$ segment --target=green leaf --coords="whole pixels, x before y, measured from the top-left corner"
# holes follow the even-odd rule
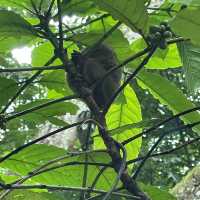
[[[22,116],[20,117],[25,121],[27,121],[38,124],[41,124],[48,120],[48,121],[56,123],[54,124],[56,125],[61,124],[61,120],[55,118],[55,116],[61,116],[67,114],[65,113],[76,114],[78,107],[74,104],[70,102],[60,102],[46,107]],[[46,99],[40,99],[42,100],[37,100],[33,102],[23,105],[18,106],[16,110],[15,110],[16,112],[25,111],[23,110],[29,109],[33,107],[46,103],[50,101]]]
[[[176,44],[170,44],[167,49],[163,50],[161,49],[157,49],[156,51],[149,61],[145,68],[150,69],[161,69],[176,68],[182,66],[181,60],[179,54]],[[131,49],[136,53],[147,47],[143,39],[140,38],[136,40],[131,44]],[[142,60],[141,58],[135,60],[140,60],[140,62],[136,64],[135,62],[129,63],[128,67],[134,68],[134,67],[138,66],[138,65]]]
[[[183,65],[185,73],[185,79],[187,87],[190,93],[191,92],[196,92],[200,87],[200,67],[199,69],[200,63],[200,46],[194,45],[190,43],[183,42],[179,44],[178,44],[180,52],[181,57],[183,62]]]
[[[148,66],[147,64],[146,68],[151,69],[161,69],[176,68],[182,66],[181,60],[179,56],[178,50],[176,44],[173,44],[168,46],[167,50],[165,50],[157,49],[156,53],[153,56],[148,63]]]
[[[0,35],[1,37],[6,35],[7,36],[17,37],[18,36],[32,35],[35,34],[33,27],[23,18],[19,15],[11,11],[4,10],[0,10]]]
[[[182,37],[191,39],[192,43],[196,44],[200,44],[200,20],[199,22],[200,14],[200,9],[195,9],[197,10],[191,9],[183,9],[183,10],[179,12],[175,18],[171,23],[171,26],[174,32],[178,35],[182,36]]]
[[[64,71],[60,71],[56,70],[58,71],[52,71],[54,72],[47,73],[40,79],[40,83],[45,87],[47,87],[50,91],[53,90],[60,94],[64,95],[62,96],[67,96],[73,94],[72,90],[69,87],[66,78],[65,78],[66,76]]]
[[[6,196],[5,199],[6,200],[28,200],[26,199],[33,200],[56,200],[54,199],[59,200],[64,200],[63,198],[59,197],[60,196],[55,194],[48,192],[50,193],[44,192],[35,192],[28,190],[16,190],[18,191],[13,191]]]
[[[141,189],[146,193],[147,193],[149,197],[153,200],[176,200],[176,198],[171,194],[167,191],[162,189],[160,189],[154,186],[148,185],[140,184]]]
[[[49,118],[48,116],[48,121],[53,124],[57,126],[63,126],[70,125],[68,123],[62,120],[55,117],[51,117]]]
[[[109,131],[112,135],[120,134],[124,131],[125,131],[135,128],[148,128],[154,125],[157,120],[158,119],[153,119],[151,120],[144,120],[137,123],[128,124],[118,127],[120,128],[113,129]]]
[[[0,107],[6,104],[10,98],[12,98],[14,94],[15,94],[18,89],[18,86],[16,82],[14,81],[16,80],[6,78],[4,77],[0,77],[0,95],[1,93],[0,98]]]
[[[157,99],[163,104],[168,106],[169,109],[173,111],[174,114],[176,114],[195,107],[195,105],[188,100],[186,96],[182,93],[182,91],[177,88],[176,85],[164,78],[157,74],[147,72],[143,70],[137,77],[139,85],[144,89],[148,89],[153,96]],[[200,121],[200,117],[199,112],[195,111],[195,112],[190,113],[183,116],[180,118],[187,124],[193,123],[199,121]],[[193,131],[194,130],[198,132],[200,131],[200,125],[193,127]]]
[[[35,66],[44,66],[45,63],[51,59],[54,55],[54,49],[50,42],[47,42],[43,43],[33,49],[32,54],[32,65]],[[52,65],[60,65],[61,63],[59,59],[57,59],[52,63],[50,64]]]
[[[97,42],[98,40],[102,38],[105,33],[105,32],[109,31],[112,26],[110,25],[117,22],[110,18],[112,17],[107,17],[109,18],[104,19],[103,23],[100,21],[94,23],[89,27],[88,32],[78,34],[73,37],[74,40],[77,41],[81,41],[81,43],[88,45],[86,46],[91,46]],[[128,40],[124,37],[123,33],[119,30],[115,30],[112,34],[112,36],[107,38],[104,42],[105,43],[111,47],[115,52],[119,61],[123,61],[125,59],[130,55],[132,55],[132,52],[129,45]]]
[[[127,86],[124,91],[123,94],[125,99],[126,100],[121,103],[116,103],[112,105],[107,114],[106,117],[108,128],[110,130],[134,123],[140,122],[142,119],[141,110],[140,105],[136,96],[136,95],[133,90],[130,86]],[[139,139],[135,140],[127,145],[126,146],[127,153],[128,155],[128,159],[132,159],[136,158],[140,150],[141,144],[141,138],[137,138]],[[114,135],[115,139],[120,142],[125,140],[139,133],[141,129],[133,127],[129,127],[129,129],[125,129],[123,130],[118,134]],[[104,145],[97,139],[96,138],[95,144],[98,148],[102,148]]]
[[[14,172],[18,172],[21,175],[25,175],[30,171],[39,166],[47,162],[52,159],[54,159],[61,156],[66,155],[66,150],[56,147],[44,144],[35,144],[25,149],[19,153],[12,156],[12,158],[7,160],[0,164],[0,167],[7,169],[9,169]]]
[[[73,15],[85,16],[89,15],[94,14],[97,10],[93,1],[89,0],[75,0],[71,1],[63,1],[62,6],[62,13],[70,16]]]
[[[22,145],[27,141],[38,135],[39,130],[35,128],[36,129],[29,129],[25,131],[26,130],[20,130],[21,126],[21,120],[19,120],[19,124],[20,123],[17,127],[11,126],[10,122],[12,123],[16,120],[11,120],[6,126],[7,129],[3,135],[5,136],[1,141],[0,149],[3,151],[14,150],[12,149],[18,147]]]
[[[145,4],[144,0],[123,0],[125,1],[117,0],[95,0],[95,1],[99,6],[101,9],[106,11],[110,14],[116,19],[122,22],[123,22],[134,31],[139,32],[142,30],[144,31],[142,32],[146,32],[147,19],[147,12],[145,8]]]
[[[14,10],[16,10],[16,9],[20,11],[23,9],[28,9],[33,10],[33,9],[32,5],[31,0],[22,0],[18,1],[14,0],[1,0],[0,3],[0,7],[4,7],[6,8],[10,7]],[[46,10],[50,2],[49,0],[42,0],[42,2],[41,6],[42,10]],[[39,7],[41,0],[35,0],[33,1],[37,8]]]
[[[105,43],[111,47],[115,52],[116,53],[119,60],[120,61],[122,61],[128,57],[131,53],[128,42],[124,37],[120,31],[114,31],[116,32],[112,33],[112,37],[110,37],[107,39],[106,39],[104,43]],[[100,39],[103,35],[103,33],[97,32],[91,32],[87,33],[83,33],[76,36],[75,35],[76,40],[81,41],[85,44],[89,45],[89,46],[93,44]]]
[[[1,52],[5,52],[7,50],[24,45],[28,43],[35,37],[35,33],[31,25],[24,19],[19,15],[11,11],[4,10],[0,10],[0,50]]]
[[[75,187],[81,186],[84,172],[84,165],[76,164],[74,162],[85,162],[85,156],[84,154],[76,156],[67,155],[67,152],[63,149],[43,144],[35,144],[25,149],[19,153],[12,156],[12,158],[7,160],[0,164],[0,168],[9,169],[11,172],[16,173],[21,176],[27,175],[31,171],[44,164],[46,164],[51,160],[65,156],[65,158],[61,159],[57,162],[50,164],[45,168],[52,167],[56,165],[61,164],[68,163],[68,166],[62,167],[43,173],[31,178],[32,183],[48,184]],[[116,176],[116,174],[111,168],[106,170],[97,183],[96,188],[103,189],[108,189],[112,186],[114,179],[112,178]],[[99,152],[94,152],[92,153],[88,153],[88,162],[109,163],[111,162],[111,160],[107,153]],[[95,166],[89,166],[88,173],[88,185],[92,184],[95,177],[98,173],[101,167]],[[8,184],[9,177],[7,178],[5,175],[1,178]]]

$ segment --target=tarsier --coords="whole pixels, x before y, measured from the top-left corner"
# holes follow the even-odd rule
[[[101,80],[106,74],[112,68],[117,66],[117,58],[113,50],[109,47],[104,44],[102,44],[92,50],[82,55],[81,53],[75,54],[77,55],[71,58],[76,66],[78,74],[81,76],[82,81],[86,83],[85,85],[89,88],[91,89],[93,98],[100,109],[103,109],[105,106],[109,101],[113,94],[116,92],[120,85],[121,74],[121,70],[120,69],[116,70],[109,74],[106,78],[101,81]],[[68,77],[69,85],[70,85],[73,90],[74,88],[74,84],[76,80],[74,80],[78,77],[70,77],[69,79]]]
[[[72,56],[72,60],[75,66],[75,71],[74,75],[72,74],[68,74],[68,81],[70,86],[75,93],[80,89],[78,88],[83,86],[89,88],[91,91],[92,96],[99,109],[103,110],[108,103],[110,99],[116,92],[120,85],[120,80],[122,74],[120,68],[112,72],[107,76],[103,79],[109,70],[117,66],[117,58],[113,50],[109,47],[104,44],[102,44],[93,49],[88,51],[84,53],[75,52]],[[95,128],[95,126],[90,123],[84,129],[81,125],[77,129],[78,137],[81,144],[82,149],[85,150],[91,147],[91,135]],[[88,111],[84,111],[78,116],[78,120],[85,120],[93,116]]]

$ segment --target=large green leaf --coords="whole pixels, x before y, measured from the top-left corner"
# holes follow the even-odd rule
[[[1,10],[0,13],[0,36],[14,36],[12,37],[23,35],[33,35],[34,33],[33,27],[23,18],[19,15],[11,11],[3,10]]]
[[[166,51],[166,52],[160,49],[158,49],[152,58],[148,63],[147,67],[145,68],[152,69],[161,69],[176,68],[182,66],[181,59],[180,59],[176,44],[172,44],[174,45],[169,45],[169,46]]]
[[[149,198],[150,196],[152,200],[176,200],[176,198],[171,194],[167,191],[162,189],[157,188],[157,187],[150,185],[148,185],[140,184],[141,187],[144,192],[148,194]]]
[[[69,87],[66,78],[65,72],[63,71],[53,71],[53,72],[45,74],[41,79],[40,82],[42,85],[48,88],[48,90],[53,91],[51,90],[55,91],[60,94],[64,96],[65,96],[69,95],[73,93],[71,89]]]
[[[5,51],[15,47],[19,47],[20,45],[24,45],[26,44],[35,37],[35,33],[31,25],[24,19],[19,15],[11,11],[4,10],[0,10],[0,51],[4,52]]]
[[[153,126],[157,120],[158,119],[153,119],[151,120],[144,120],[137,123],[127,124],[111,130],[109,132],[113,135],[120,134],[124,131],[129,130],[135,128],[149,128]]]
[[[35,66],[42,66],[49,60],[54,56],[54,49],[50,42],[46,42],[44,43],[43,43],[33,49],[32,54],[32,65]],[[61,63],[59,59],[57,59],[52,63],[50,64],[52,65],[60,65]]]
[[[106,117],[108,128],[110,130],[111,130],[128,125],[139,122],[142,120],[141,109],[136,95],[133,90],[130,86],[127,86],[124,91],[123,94],[124,97],[121,97],[122,100],[119,99],[117,102],[112,105],[107,114]],[[121,129],[121,132],[113,136],[116,140],[120,142],[125,140],[139,133],[141,129],[136,127],[130,127],[129,125],[129,129]],[[128,159],[131,159],[136,158],[140,150],[141,144],[141,138],[138,139],[125,146],[128,154]],[[95,140],[95,145],[99,148],[103,148],[103,143],[98,139]]]
[[[119,60],[122,61],[128,57],[131,53],[128,42],[123,36],[121,32],[120,31],[116,31],[111,35],[113,36],[105,40],[105,43],[109,45],[116,53]],[[75,37],[78,41],[82,41],[84,44],[91,45],[93,44],[100,39],[103,35],[103,33],[97,32],[90,32],[88,33],[83,33],[76,36]]]
[[[171,23],[171,26],[174,32],[179,35],[185,37],[183,38],[187,38],[191,39],[192,43],[196,44],[200,44],[200,20],[199,22],[200,14],[200,9],[195,9],[197,10],[191,9],[185,9],[181,11],[180,11]]]
[[[195,107],[195,105],[188,100],[186,96],[182,93],[182,91],[177,88],[176,85],[164,78],[157,74],[151,73],[144,71],[142,71],[138,76],[137,78],[140,86],[144,89],[148,89],[153,96],[157,99],[163,104],[168,106],[169,109],[173,111],[174,115],[181,112]],[[197,111],[190,113],[183,116],[180,118],[186,123],[193,123],[199,121],[200,121],[200,116],[198,111]],[[200,131],[200,125],[194,127],[194,130],[198,132]]]
[[[152,69],[161,69],[176,68],[182,66],[181,60],[179,54],[176,44],[171,44],[173,45],[169,45],[167,49],[164,50],[158,49],[156,51],[149,61],[145,68]],[[146,48],[146,45],[143,39],[140,38],[140,39],[135,40],[131,45],[131,49],[136,53],[140,51],[145,48]],[[138,66],[139,63],[137,63],[137,65],[133,63],[130,63],[128,66],[132,68],[136,66]],[[141,63],[141,58],[136,60],[140,60]]]
[[[145,1],[143,0],[123,0],[125,1],[117,0],[95,0],[95,1],[99,6],[102,9],[106,11],[111,14],[114,18],[119,20],[119,21],[123,22],[134,31],[138,31],[143,30],[144,33],[146,31],[147,19],[147,13],[145,7]]]
[[[54,194],[51,192],[52,193],[43,192],[39,191],[41,192],[35,192],[28,190],[16,190],[18,191],[14,191],[6,196],[5,199],[6,200],[28,200],[26,199],[33,200],[56,200],[54,199],[59,200],[64,200],[64,198],[62,198],[58,195]]]
[[[18,88],[18,86],[16,82],[12,79],[9,79],[4,77],[0,77],[0,107],[6,104],[10,98],[12,98]]]
[[[49,121],[57,125],[59,125],[57,124],[62,122],[54,117],[57,116],[61,116],[67,114],[65,113],[76,114],[78,107],[74,104],[70,102],[60,102],[38,110],[22,116],[21,117],[23,120],[38,124],[41,124],[48,120]],[[20,105],[15,111],[17,112],[32,108],[33,107],[38,106],[45,103],[49,102],[49,100],[45,99],[41,100],[37,100],[33,102],[24,105]]]
[[[36,144],[25,149],[19,153],[13,156],[9,159],[0,164],[0,168],[9,169],[11,172],[16,173],[20,176],[24,176],[29,172],[44,164],[48,163],[49,160],[53,160],[57,158],[61,157],[65,155],[67,157],[57,162],[49,165],[46,167],[51,167],[58,164],[74,162],[84,162],[85,158],[84,154],[78,156],[70,157],[72,156],[67,156],[67,152],[63,149],[52,146],[50,146],[43,144]],[[72,163],[71,165],[59,168],[36,176],[31,178],[31,182],[35,183],[58,185],[79,186],[82,184],[82,179],[84,171],[84,165]],[[109,189],[113,183],[113,177],[116,175],[112,169],[107,169],[101,177],[96,187],[100,189]],[[110,158],[107,153],[99,152],[88,153],[88,162],[110,163]],[[98,173],[101,167],[95,166],[89,166],[88,173],[88,184],[91,184],[95,177]],[[10,179],[9,175],[4,174],[1,170],[2,175],[2,179],[7,183],[9,183]]]
[[[18,1],[14,0],[1,0],[0,3],[0,7],[5,7],[5,8],[9,7],[13,9],[14,10],[18,9],[20,12],[23,8],[24,10],[28,8],[28,9],[33,10],[33,9],[32,5],[31,0],[22,0]],[[49,0],[42,0],[41,8],[46,10],[50,2]],[[35,0],[33,1],[36,7],[39,7],[41,0]]]
[[[189,92],[194,92],[200,88],[200,46],[194,45],[190,43],[185,43],[187,42],[178,44],[180,52],[181,57],[183,62],[183,66],[185,71],[185,76],[186,82]]]
[[[101,21],[96,22],[90,25],[88,29],[88,32],[78,34],[73,37],[73,39],[77,41],[81,41],[81,43],[85,44],[88,46],[92,46],[96,42],[103,37],[106,32],[109,31],[112,26],[112,25],[116,23],[111,17],[105,18],[103,22]],[[109,37],[103,42],[105,43],[111,47],[115,52],[119,61],[123,61],[125,59],[130,55],[132,55],[132,52],[129,46],[128,40],[124,37],[123,33],[119,30],[115,30],[110,37]]]
[[[94,2],[90,0],[75,0],[71,1],[63,1],[62,6],[62,13],[64,14],[71,15],[69,16],[73,15],[77,15],[84,16],[93,14],[97,11],[97,7],[96,9]]]
[[[37,135],[38,135],[39,130],[35,128],[36,129],[29,129],[21,131],[23,130],[19,128],[23,128],[19,125],[22,125],[21,120],[18,120],[20,124],[16,127],[12,126],[12,128],[10,123],[6,124],[6,128],[7,128],[4,134],[1,135],[5,136],[1,141],[0,149],[0,153],[10,150],[14,150],[12,149],[20,146],[23,145],[26,141],[31,139]],[[13,123],[14,120],[10,121]]]

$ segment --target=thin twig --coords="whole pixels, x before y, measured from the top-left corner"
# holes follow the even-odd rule
[[[24,85],[23,84],[16,93],[5,106],[1,112],[0,113],[1,114],[6,112],[6,111],[9,107],[18,97],[34,80],[44,71],[42,70],[40,70],[38,71],[25,82]],[[56,58],[54,55],[45,65],[46,66],[51,64]]]
[[[44,173],[55,170],[56,169],[62,168],[67,166],[80,165],[84,165],[87,163],[80,161],[70,161],[72,162],[63,163],[56,165],[55,165],[51,167],[45,168],[32,174],[31,174],[29,178],[31,178]],[[111,164],[96,162],[89,162],[86,164],[93,166],[98,166],[105,167],[103,166],[111,167]]]
[[[90,191],[90,188],[86,188],[72,187],[59,186],[45,185],[27,185],[15,186],[0,184],[0,188],[3,189],[26,189],[24,190],[33,189],[43,189],[48,190],[69,191],[83,191],[83,189],[86,193],[89,189]],[[141,199],[136,196],[126,194],[122,193],[114,192],[111,194],[119,197],[123,197],[133,199]],[[92,192],[102,194],[106,194],[106,191],[102,190],[95,189],[94,188]]]
[[[158,145],[162,140],[166,134],[173,132],[171,131],[184,130],[188,128],[191,128],[195,126],[200,124],[200,121],[190,124],[179,127],[174,129],[175,130],[170,130],[161,134],[161,135],[151,148],[146,155],[142,161],[133,175],[132,174],[133,179],[136,179],[139,173],[144,165],[146,161],[150,156],[152,152],[156,149]]]
[[[190,141],[185,142],[182,144],[176,147],[162,152],[156,153],[150,155],[150,158],[155,157],[167,155],[179,150],[183,148],[184,148],[184,147],[199,141],[200,139],[200,137],[197,137],[192,140],[188,140]],[[136,158],[128,161],[127,164],[128,165],[129,165],[142,160],[146,157],[145,156],[141,156],[141,157]]]
[[[178,11],[171,8],[172,7],[165,8],[161,8],[151,7],[146,8],[149,10],[161,11],[169,13],[167,12],[173,12],[178,13]]]
[[[51,14],[52,9],[55,2],[55,0],[52,0],[50,5],[46,14],[47,19]]]
[[[99,179],[104,172],[104,171],[109,167],[105,166],[101,168],[99,172],[96,176],[90,188],[92,189],[90,190],[89,190],[87,195],[89,198],[92,191],[95,187],[95,186],[97,183]]]
[[[157,47],[152,47],[152,48],[149,52],[149,53],[143,60],[140,64],[135,70],[121,86],[111,97],[109,101],[106,105],[103,111],[103,113],[106,113],[108,110],[110,106],[113,102],[115,99],[119,94],[130,82],[140,71],[148,62],[150,58],[151,58],[155,51],[156,51]]]
[[[43,11],[42,10],[42,5],[44,0],[40,0],[39,7],[39,12]]]
[[[120,64],[118,66],[114,67],[107,71],[105,75],[95,83],[94,89],[98,87],[106,78],[107,77],[113,73],[115,71],[129,63],[134,60],[144,55],[150,51],[150,47],[148,47],[144,49],[129,57]]]
[[[74,27],[66,27],[70,30],[64,31],[62,32],[66,33],[70,31],[72,32],[73,31],[81,28],[88,25],[100,20],[101,20],[110,16],[110,14],[105,14],[101,15],[101,16],[91,20],[78,26]]]
[[[68,125],[56,130],[42,136],[27,143],[17,148],[6,155],[0,158],[0,163],[4,161],[14,155],[20,152],[24,149],[38,142],[47,138],[60,132],[68,129],[79,125],[83,123],[82,120],[81,122],[73,123],[75,124]]]
[[[7,68],[1,69],[0,67],[0,73],[8,72],[12,73],[10,72],[23,72],[34,71],[38,71],[43,70],[41,71],[52,70],[62,70],[65,68],[61,65],[59,66],[48,66],[38,67],[34,67],[18,68]]]
[[[37,16],[39,16],[40,13],[39,12],[37,9],[37,8],[33,0],[31,0],[31,4]]]
[[[20,112],[14,114],[10,116],[9,117],[9,113],[8,112],[8,117],[5,118],[6,121],[9,121],[18,117],[22,116],[26,114],[31,113],[35,111],[49,106],[54,104],[68,100],[76,99],[80,97],[76,95],[70,95],[72,96],[68,96],[64,97],[49,101],[49,102],[42,104],[38,106],[33,107],[26,110],[24,110]]]
[[[111,30],[109,30],[95,43],[91,48],[87,49],[86,48],[83,52],[83,54],[87,54],[91,51],[92,51],[96,48],[104,41],[122,24],[121,22],[117,22],[112,28],[109,29]]]
[[[195,111],[200,110],[200,106],[194,108],[192,108],[184,111],[172,116],[173,117],[170,117],[164,120],[150,128],[130,138],[127,138],[129,139],[123,141],[122,144],[125,145],[138,138],[155,130],[161,126],[172,120],[187,114]]]
[[[47,167],[53,164],[61,161],[65,159],[74,157],[79,156],[85,154],[91,153],[106,152],[105,150],[89,150],[91,151],[79,152],[75,152],[67,153],[67,155],[62,156],[49,161],[46,163],[40,166],[32,171],[28,172],[27,175],[9,184],[13,185],[16,184],[21,184],[30,178],[34,176],[33,175]],[[106,168],[108,167],[107,165]]]

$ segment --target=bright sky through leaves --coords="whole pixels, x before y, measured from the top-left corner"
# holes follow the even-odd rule
[[[12,54],[15,59],[21,64],[30,64],[31,62],[31,56],[32,48],[26,47],[22,47],[24,48],[17,48],[12,51]]]

